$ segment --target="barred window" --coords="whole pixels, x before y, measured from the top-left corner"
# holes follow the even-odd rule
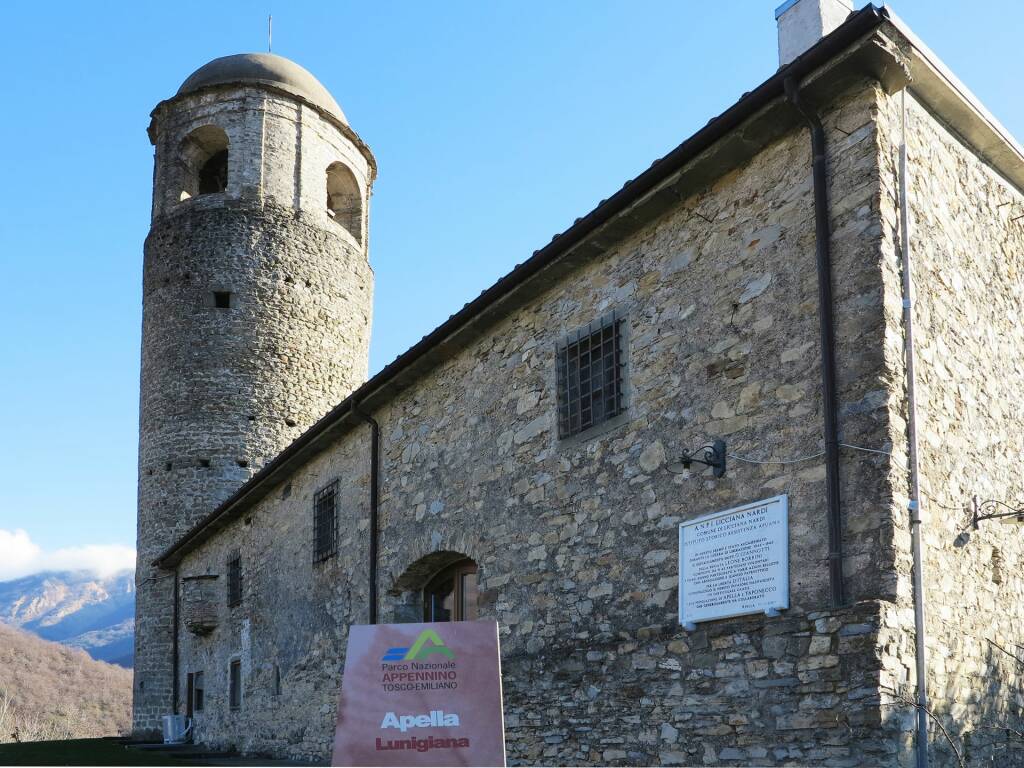
[[[337,507],[338,483],[336,481],[317,492],[314,498],[314,562],[321,562],[336,554],[337,550]]]
[[[559,438],[565,438],[581,433],[618,415],[625,410],[623,386],[625,359],[622,337],[623,319],[613,312],[604,318],[589,324],[570,334],[557,350],[557,385]]]
[[[229,607],[237,606],[242,602],[242,585],[241,562],[240,554],[236,553],[230,557],[227,563],[227,602]]]
[[[195,672],[193,682],[193,711],[198,712],[203,711],[204,707],[205,688],[203,672]]]
[[[230,662],[229,675],[229,703],[230,709],[235,710],[239,709],[241,705],[241,664],[240,660],[234,660]]]

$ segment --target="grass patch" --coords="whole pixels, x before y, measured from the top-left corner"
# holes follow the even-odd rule
[[[143,766],[156,765],[165,766],[202,765],[193,761],[178,760],[165,754],[136,749],[128,749],[115,739],[77,739],[61,741],[46,741],[0,744],[0,765],[51,766],[55,765],[74,766],[96,765],[119,766]]]

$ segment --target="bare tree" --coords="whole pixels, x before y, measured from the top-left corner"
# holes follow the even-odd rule
[[[967,768],[965,743],[968,743],[974,732],[979,731],[999,732],[1005,734],[1008,741],[1012,738],[1024,742],[1024,731],[1007,726],[984,723],[972,723],[964,728],[958,739],[954,737],[935,713],[926,707],[922,708],[932,723],[933,722],[952,751],[960,768]],[[918,702],[900,691],[884,688],[883,691],[891,696],[899,703],[916,709],[921,708]],[[1024,672],[1024,659],[1005,648],[990,638],[984,638],[989,645],[1001,652],[1014,661],[1019,668]],[[992,744],[988,744],[994,748],[999,748]]]
[[[84,652],[67,648],[0,624],[0,742],[83,738],[123,734],[130,722],[131,682],[132,676],[129,670],[92,660]]]
[[[927,715],[936,725],[953,752],[958,762],[959,768],[967,768],[962,752],[939,718],[927,707],[922,707],[916,700],[906,696],[899,692],[888,689],[884,689],[884,691],[903,704],[917,709],[922,708]]]
[[[6,742],[9,732],[13,740],[13,727],[14,729],[12,701],[5,687],[0,686],[0,743]]]

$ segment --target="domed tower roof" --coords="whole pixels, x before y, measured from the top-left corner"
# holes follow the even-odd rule
[[[270,53],[245,53],[216,58],[202,66],[186,79],[177,91],[179,96],[210,86],[239,83],[255,83],[273,86],[299,97],[327,112],[347,126],[347,120],[341,108],[325,87],[307,70],[289,59]]]

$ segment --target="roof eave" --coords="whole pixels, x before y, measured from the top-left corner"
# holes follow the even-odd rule
[[[907,62],[910,91],[952,129],[1011,184],[1024,193],[1024,149],[1008,130],[987,109],[968,87],[964,85],[931,49],[891,10],[884,8],[883,13],[891,28],[903,44],[902,52]]]
[[[189,552],[268,494],[274,485],[346,430],[355,407],[372,411],[419,376],[412,369],[437,364],[429,358],[439,347],[450,347],[454,336],[474,337],[491,323],[481,320],[488,310],[498,309],[539,274],[575,252],[582,261],[590,238],[598,238],[597,251],[635,230],[643,221],[630,215],[630,208],[647,203],[647,216],[658,215],[680,201],[680,194],[670,181],[706,152],[705,162],[690,170],[687,186],[707,184],[737,164],[736,152],[743,156],[759,148],[766,138],[775,138],[796,125],[795,115],[782,104],[785,80],[791,76],[801,81],[871,34],[885,19],[884,13],[870,4],[850,17],[847,22],[752,91],[744,94],[736,103],[588,213],[477,297],[371,378],[281,452],[229,498],[198,523],[153,562],[159,567],[172,568]],[[760,115],[761,131],[739,131],[734,153],[707,152],[753,117]],[[571,269],[575,261],[569,257],[563,267]],[[865,65],[858,61],[855,70]]]
[[[960,133],[990,148],[987,155],[1008,178],[1024,180],[1024,156],[1010,135],[907,29],[887,11],[870,5],[850,17],[841,27],[775,74],[590,212],[389,364],[306,431],[231,496],[170,547],[154,563],[162,567],[174,567],[189,552],[265,496],[296,469],[359,421],[349,417],[356,408],[373,412],[459,346],[465,345],[522,302],[551,284],[550,277],[567,272],[680,202],[798,124],[793,112],[784,102],[784,81],[791,76],[801,82],[809,102],[824,104],[844,85],[864,76],[876,79],[889,94],[911,84],[931,106],[937,105],[956,117]],[[950,90],[960,95],[960,105],[947,103]],[[903,41],[893,40],[890,29],[902,35]],[[546,280],[534,280],[544,271]]]

